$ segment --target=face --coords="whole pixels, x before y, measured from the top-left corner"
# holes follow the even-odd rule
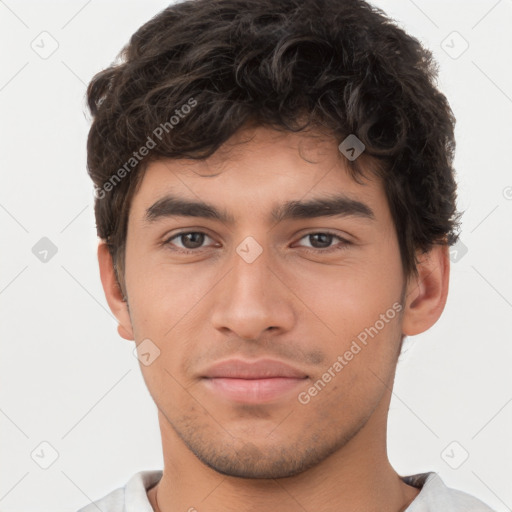
[[[318,140],[302,134],[284,134],[260,127],[238,133],[229,144],[206,161],[169,160],[151,163],[131,204],[127,234],[125,279],[130,318],[129,330],[146,355],[141,368],[149,390],[167,426],[202,462],[221,473],[245,477],[274,478],[294,475],[312,467],[344,447],[364,427],[387,395],[387,384],[392,380],[402,336],[402,303],[405,291],[398,242],[382,184],[375,177],[358,184],[349,176],[335,140]],[[211,369],[219,362],[228,362],[224,368]]]

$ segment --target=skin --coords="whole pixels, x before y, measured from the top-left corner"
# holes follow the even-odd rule
[[[374,177],[360,185],[351,178],[334,139],[278,132],[262,127],[246,127],[206,161],[166,160],[150,163],[132,202],[128,225],[124,279],[127,302],[123,301],[106,245],[101,241],[98,250],[101,279],[108,303],[119,322],[119,335],[138,344],[147,337],[160,349],[160,356],[140,370],[158,408],[164,458],[163,479],[147,494],[154,509],[162,511],[274,511],[278,503],[280,511],[403,511],[419,492],[401,480],[388,461],[386,447],[387,417],[397,360],[403,336],[421,334],[437,321],[445,307],[449,277],[448,247],[439,245],[420,257],[417,277],[404,280],[397,237],[382,184]],[[236,403],[210,391],[201,377],[208,366],[231,357],[250,359],[268,357],[288,363],[309,375],[304,384],[271,402],[255,404]],[[272,208],[287,201],[323,198],[339,191],[372,207],[374,220],[353,216],[288,219],[277,224],[268,217]],[[205,201],[233,215],[232,226],[216,220],[181,216],[162,218],[152,223],[143,221],[146,210],[168,192],[185,199]],[[372,325],[403,297],[403,310],[385,325],[307,404],[299,403],[297,393],[308,390],[350,346],[360,332]],[[249,264],[235,250],[250,235],[263,248],[260,256]],[[194,246],[187,237],[169,239],[179,231],[202,232],[209,235]],[[325,242],[318,233],[335,234]],[[179,254],[184,247],[196,253]],[[344,248],[327,253],[333,246]]]

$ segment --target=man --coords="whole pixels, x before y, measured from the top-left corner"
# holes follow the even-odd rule
[[[455,120],[445,97],[435,87],[436,70],[431,54],[379,11],[360,0],[189,0],[169,7],[136,31],[117,62],[94,77],[88,88],[88,103],[94,118],[88,140],[88,168],[95,185],[99,267],[104,290],[122,337],[135,341],[145,382],[158,408],[164,458],[164,471],[143,471],[133,476],[127,485],[82,510],[123,511],[355,511],[490,511],[488,507],[468,494],[448,488],[435,472],[400,477],[387,461],[386,424],[396,365],[404,337],[426,331],[439,319],[445,305],[449,280],[448,247],[457,240],[459,223],[453,167]]]

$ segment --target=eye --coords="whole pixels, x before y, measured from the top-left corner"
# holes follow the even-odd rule
[[[196,231],[191,231],[187,232],[183,231],[175,234],[165,240],[163,244],[170,247],[173,251],[184,254],[197,253],[199,250],[208,247],[203,244],[208,240],[213,243],[213,239],[204,232]],[[313,232],[303,236],[299,241],[306,240],[310,245],[302,245],[306,250],[314,252],[328,253],[347,248],[351,243],[343,238],[330,232]],[[338,244],[332,245],[337,239]]]
[[[313,232],[315,233],[310,233],[302,237],[300,240],[306,240],[311,244],[305,248],[310,248],[314,251],[319,252],[329,252],[344,249],[352,243],[348,241],[339,236],[332,233],[326,232]],[[341,243],[336,246],[331,246],[332,242],[336,239]]]
[[[164,245],[174,246],[178,246],[177,252],[181,252],[186,253],[195,252],[202,247],[206,239],[209,239],[213,241],[206,233],[200,232],[183,232],[175,234],[164,242]]]

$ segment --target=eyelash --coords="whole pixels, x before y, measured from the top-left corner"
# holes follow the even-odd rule
[[[338,239],[343,244],[340,246],[334,246],[326,249],[318,248],[313,248],[303,247],[307,252],[328,254],[335,251],[344,250],[352,243],[336,234],[329,231],[314,231],[304,235],[298,240],[301,240],[309,236],[321,234],[331,236]],[[200,231],[183,231],[173,235],[164,241],[163,245],[168,246],[172,246],[172,240],[188,234],[201,234],[211,238],[207,233]],[[191,254],[199,252],[203,247],[195,249],[185,249],[179,248],[170,250],[183,254]]]

